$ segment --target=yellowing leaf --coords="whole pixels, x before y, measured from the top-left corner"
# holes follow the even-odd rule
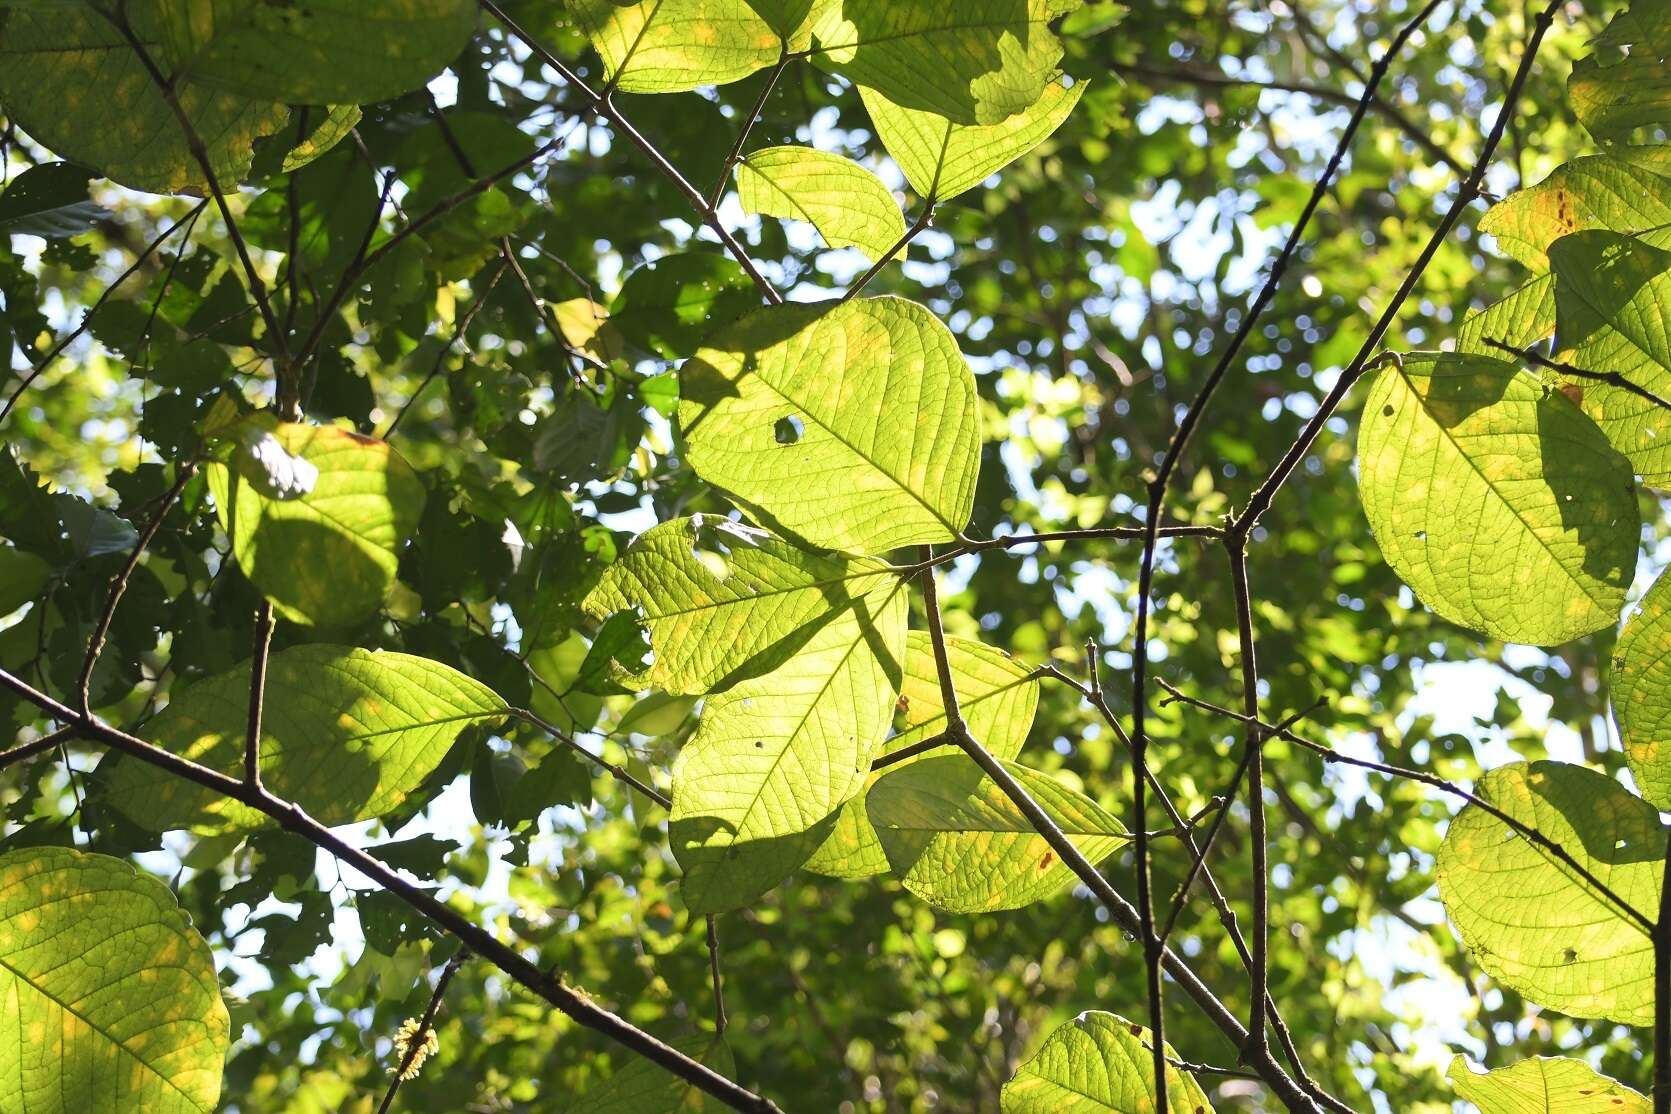
[[[1671,145],[1616,148],[1604,154],[1569,160],[1534,186],[1520,189],[1492,207],[1480,220],[1479,229],[1493,235],[1506,253],[1534,271],[1546,270],[1549,247],[1564,235],[1587,230],[1607,230],[1620,233],[1650,233],[1656,242],[1671,239]]]
[[[865,807],[892,869],[906,889],[934,906],[954,912],[979,912],[1017,908],[1051,897],[1072,885],[1076,878],[1011,800],[970,758],[961,753],[927,758],[884,773],[867,794]],[[1006,767],[1093,864],[1129,841],[1124,826],[1095,802],[1046,775],[1006,761]]]
[[[773,670],[799,651],[820,628],[853,609],[866,596],[891,596],[898,579],[879,561],[807,553],[761,531],[711,516],[693,516],[660,524],[636,539],[620,560],[610,567],[583,606],[598,619],[622,610],[637,609],[649,636],[654,659],[642,675],[629,680],[676,694],[702,695]]]
[[[1052,0],[944,0],[938,3],[879,3],[874,0],[830,0],[814,16],[815,60],[859,85],[872,87],[901,106],[934,113],[960,124],[995,124],[1033,106],[1043,95],[1062,55],[1062,45],[1048,24],[1076,4]]]
[[[1054,1030],[1001,1091],[1002,1114],[1153,1114],[1156,1099],[1150,1031],[1113,1013],[1088,1011]],[[1192,1076],[1169,1066],[1166,1073],[1168,1114],[1211,1114],[1207,1098]],[[1174,1056],[1170,1045],[1164,1047],[1168,1056]]]
[[[396,574],[399,550],[416,527],[424,505],[425,489],[408,464],[387,443],[334,427],[252,421],[240,428],[233,464],[209,464],[205,475],[223,528],[232,540],[234,554],[244,574],[271,600],[279,614],[293,621],[331,627],[353,624],[377,608]]]
[[[1671,807],[1671,578],[1662,575],[1647,592],[1634,615],[1626,623],[1615,648],[1609,681],[1615,718],[1630,767],[1644,799],[1662,808]]]
[[[606,78],[623,92],[668,93],[733,82],[778,62],[785,44],[771,24],[746,0],[570,0],[568,7],[581,31],[587,35],[603,61]]]
[[[1653,945],[1646,931],[1557,858],[1481,809],[1469,806],[1452,823],[1438,854],[1437,878],[1444,907],[1473,958],[1485,972],[1537,1004],[1575,1016],[1642,1025],[1653,1021]],[[1667,836],[1654,808],[1606,776],[1579,766],[1542,761],[1516,764],[1490,771],[1476,786],[1475,794],[1568,851],[1584,868],[1635,909],[1653,917],[1658,907]]]
[[[897,297],[766,307],[720,331],[682,368],[679,418],[689,462],[701,477],[724,490],[767,526],[814,546],[878,554],[906,544],[954,540],[969,520],[973,500],[980,445],[974,379],[949,330],[925,308]]]
[[[1636,562],[1637,510],[1630,464],[1609,445],[1600,430],[1560,393],[1549,392],[1510,363],[1474,355],[1417,353],[1383,369],[1368,392],[1358,441],[1360,494],[1371,528],[1386,560],[1427,606],[1448,620],[1506,641],[1553,646],[1615,623]]]
[[[906,593],[898,583],[886,596],[867,598],[822,627],[797,654],[772,673],[744,682],[706,702],[696,734],[675,763],[669,839],[684,873],[683,892],[687,907],[700,914],[745,907],[798,868],[827,836],[843,803],[861,789],[885,736],[899,682],[906,627]]]
[[[736,166],[739,200],[746,212],[811,222],[831,248],[857,247],[873,260],[880,258],[903,237],[906,223],[889,190],[874,174],[843,156],[799,146],[779,146],[753,152]]]
[[[951,637],[946,640],[948,658],[961,712],[970,731],[993,755],[1008,759],[1020,754],[1037,707],[1039,682],[1026,667],[1002,651],[973,640]],[[946,723],[931,638],[927,632],[913,631],[908,634],[904,674],[895,718],[898,729],[882,749],[884,756],[943,733]],[[855,878],[886,872],[888,860],[866,814],[862,795],[848,801],[828,839],[805,865],[809,869],[836,877]],[[882,774],[878,772],[867,781],[867,791]],[[892,768],[918,760],[906,759]]]
[[[1535,1057],[1489,1072],[1475,1073],[1460,1054],[1453,1059],[1446,1075],[1460,1097],[1478,1107],[1482,1114],[1648,1114],[1652,1106],[1646,1097],[1612,1079],[1606,1078],[1582,1061],[1568,1058]]]
[[[1664,397],[1671,391],[1671,332],[1664,316],[1671,311],[1671,253],[1638,240],[1601,230],[1571,234],[1553,244],[1549,253],[1556,277],[1557,357],[1580,369],[1617,373],[1633,384]],[[1574,379],[1568,393],[1581,399],[1581,405],[1646,482],[1659,487],[1671,483],[1671,411],[1632,392],[1610,384]]]
[[[250,96],[310,105],[357,104],[390,99],[420,88],[457,57],[475,31],[476,5],[468,0],[308,0],[304,3],[275,3],[270,0],[156,0],[162,47],[171,71],[201,85]]]
[[[207,179],[192,155],[185,131],[153,78],[118,28],[88,3],[9,7],[0,26],[0,108],[29,135],[64,158],[85,164],[131,188],[162,193],[207,193]],[[181,81],[175,89],[182,109],[206,147],[208,160],[222,186],[229,189],[249,170],[254,140],[278,131],[289,114],[278,96],[247,97]],[[162,51],[159,0],[136,0],[125,7],[136,38],[169,77]]]
[[[860,87],[860,94],[881,140],[916,192],[922,197],[946,200],[971,189],[1042,142],[1065,121],[1086,89],[1083,81],[1070,88],[1052,80],[1037,103],[997,123],[986,125],[962,125],[930,112],[903,107],[874,89]]]
[[[191,925],[167,887],[120,860],[58,847],[34,847],[0,856],[0,1046],[0,1099],[8,1111],[32,1114],[208,1114],[217,1109],[230,1026],[209,947]]]
[[[262,783],[281,799],[295,802],[322,824],[342,824],[382,815],[394,809],[440,763],[464,727],[500,718],[507,706],[490,688],[448,667],[413,655],[311,643],[273,653],[268,668],[261,754]],[[145,730],[150,742],[230,775],[241,777],[251,672],[247,664],[199,682],[179,693]],[[137,823],[153,831],[187,828],[206,834],[256,829],[272,823],[264,814],[135,759],[123,758],[101,764],[101,778],[111,803]]]

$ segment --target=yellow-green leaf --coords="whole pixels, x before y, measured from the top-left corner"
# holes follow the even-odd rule
[[[1446,1074],[1459,1096],[1479,1108],[1481,1114],[1649,1114],[1652,1105],[1645,1096],[1599,1073],[1582,1061],[1568,1058],[1533,1057],[1493,1071],[1476,1073],[1462,1055],[1454,1057]]]
[[[675,763],[669,839],[684,873],[683,896],[692,912],[716,912],[746,906],[801,866],[828,834],[843,803],[861,789],[885,736],[899,683],[906,629],[906,592],[898,583],[884,596],[867,598],[821,628],[796,655],[770,674],[744,682],[706,702],[696,734]]]
[[[1585,231],[1557,240],[1548,251],[1556,275],[1557,357],[1579,369],[1617,373],[1631,383],[1664,398],[1671,393],[1671,331],[1665,318],[1671,309],[1671,253],[1636,239],[1604,231]],[[1671,482],[1671,411],[1618,386],[1574,377],[1564,390],[1592,417],[1645,482],[1659,487]]]
[[[720,691],[739,681],[774,670],[805,645],[821,627],[850,610],[866,595],[891,595],[897,578],[879,561],[809,553],[761,531],[720,518],[701,515],[662,523],[641,535],[605,574],[583,605],[597,619],[629,608],[639,612],[654,655],[644,674],[626,680],[672,693],[696,695]]]
[[[973,503],[980,442],[974,379],[949,330],[926,308],[900,298],[885,297],[836,303],[792,304],[760,309],[714,335],[681,372],[680,423],[690,464],[704,479],[727,492],[764,524],[816,546],[876,554],[907,544],[954,540],[968,521]]]
[[[1645,594],[1634,614],[1627,620],[1614,651],[1609,682],[1615,719],[1634,778],[1644,798],[1662,808],[1671,808],[1671,578],[1662,575]]]
[[[857,247],[875,261],[901,240],[905,230],[904,219],[888,188],[872,172],[842,156],[802,146],[779,146],[752,152],[737,165],[738,198],[745,212],[810,222],[832,248]]]
[[[64,158],[88,165],[126,186],[159,193],[207,193],[207,179],[193,157],[185,130],[159,90],[158,84],[120,30],[90,4],[53,4],[6,8],[0,26],[0,107],[17,126]],[[254,140],[278,131],[289,113],[279,96],[246,97],[181,80],[176,87],[179,104],[205,146],[216,179],[228,189],[249,170]],[[136,38],[170,78],[163,52],[159,0],[137,0],[124,6]]]
[[[884,145],[918,195],[946,201],[976,186],[1041,143],[1065,121],[1086,89],[1083,81],[1067,88],[1059,80],[1048,83],[1037,103],[997,123],[983,126],[958,124],[935,113],[903,107],[874,89],[860,87],[860,95]]]
[[[947,638],[948,659],[961,712],[973,736],[997,757],[1008,759],[1020,754],[1037,707],[1039,682],[1026,667],[1002,651],[971,639]],[[883,747],[884,755],[924,741],[944,731],[946,722],[931,638],[926,632],[912,631],[907,638],[904,675],[897,705],[896,732]],[[836,877],[855,878],[879,874],[889,869],[886,856],[866,813],[862,794],[844,804],[840,817],[824,844],[805,865],[809,869]],[[878,772],[867,781],[866,792],[882,774]],[[904,759],[895,769],[918,759]]]
[[[1370,526],[1387,561],[1429,608],[1455,623],[1509,642],[1556,645],[1615,623],[1635,567],[1638,517],[1631,466],[1571,401],[1509,363],[1477,355],[1415,353],[1383,369],[1366,398],[1358,442],[1360,493]]]
[[[1639,128],[1661,126],[1671,122],[1671,69],[1665,62],[1671,54],[1671,14],[1660,0],[1638,0],[1628,10],[1618,13],[1594,45],[1602,49],[1574,64],[1567,89],[1576,116],[1593,135],[1604,141],[1622,141]]]
[[[1576,158],[1559,167],[1536,185],[1518,190],[1491,208],[1480,220],[1479,229],[1492,235],[1507,254],[1536,272],[1548,269],[1547,252],[1555,241],[1574,232],[1592,230],[1647,234],[1659,246],[1671,246],[1671,145],[1618,147],[1605,154]]]
[[[230,1026],[211,952],[165,885],[118,859],[59,847],[34,847],[0,856],[0,1106],[17,1114],[204,1114],[217,1110]]]
[[[1001,1092],[1002,1114],[1154,1114],[1156,1100],[1150,1031],[1113,1013],[1089,1010],[1051,1032],[1035,1054],[1023,1063]],[[1167,1114],[1211,1114],[1207,1097],[1192,1076],[1167,1066]],[[1165,1046],[1168,1057],[1176,1058],[1170,1045]]]
[[[945,0],[936,4],[879,3],[874,0],[829,0],[814,14],[815,60],[857,84],[873,88],[901,106],[931,112],[961,124],[996,124],[1031,107],[1042,97],[1061,57],[1063,46],[1048,24],[1078,4],[1052,0]]]
[[[1469,315],[1458,330],[1457,351],[1478,354],[1496,359],[1504,357],[1503,350],[1487,342],[1491,341],[1517,348],[1529,347],[1546,338],[1555,330],[1556,315],[1554,275],[1546,272],[1532,279],[1496,302]]]
[[[391,99],[423,86],[458,55],[475,31],[477,5],[469,0],[311,0],[304,3],[275,3],[270,0],[159,0],[159,27],[164,54],[172,72],[204,86],[249,96],[309,105],[358,104]]]
[[[578,27],[588,37],[604,64],[605,77],[623,92],[670,93],[737,81],[778,61],[786,45],[771,23],[746,0],[569,0],[568,7]]]
[[[397,571],[399,551],[422,517],[425,488],[405,460],[387,443],[339,428],[250,420],[234,431],[238,444],[231,464],[213,463],[206,470],[207,482],[240,568],[286,619],[329,628],[360,621],[379,606]]]
[[[398,806],[441,761],[465,726],[496,720],[506,712],[505,703],[488,687],[442,664],[406,654],[312,643],[272,653],[268,667],[261,750],[261,775],[267,788],[329,826],[381,816]],[[186,688],[148,725],[145,734],[156,745],[233,776],[241,777],[251,672],[247,663]],[[255,829],[272,823],[264,814],[136,759],[120,758],[99,767],[109,801],[139,825],[155,831],[187,828],[206,834]]]
[[[892,869],[906,889],[934,906],[953,912],[981,912],[1017,908],[1051,897],[1072,885],[1077,876],[1058,857],[1010,798],[965,754],[929,757],[884,773],[866,795],[866,809]],[[1008,761],[1004,765],[1090,862],[1096,863],[1128,841],[1125,827],[1097,803],[1044,774]]]
[[[1446,911],[1476,963],[1489,975],[1541,1006],[1575,1016],[1642,1025],[1653,1021],[1653,946],[1647,932],[1572,869],[1489,813],[1470,805],[1453,820],[1437,857],[1437,880]],[[1639,912],[1653,918],[1658,907],[1667,836],[1654,808],[1606,776],[1576,765],[1542,761],[1516,764],[1490,771],[1476,786],[1476,795],[1566,850],[1586,870]]]

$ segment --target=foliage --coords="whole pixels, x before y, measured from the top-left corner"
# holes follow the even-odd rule
[[[1494,1114],[1671,1104],[1671,924],[1663,809],[1671,798],[1663,487],[1671,470],[1671,96],[1662,5],[1433,3],[1041,0],[410,0],[0,1],[0,809],[0,1109],[28,1111],[715,1110],[1479,1110]]]

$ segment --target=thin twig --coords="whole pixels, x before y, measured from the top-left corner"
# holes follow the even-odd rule
[[[260,748],[264,709],[266,680],[274,622],[273,604],[265,598],[257,608],[251,663],[251,675],[243,763],[245,783],[259,790],[261,785],[260,772]]]
[[[567,734],[526,709],[512,708],[508,713],[536,727],[567,747],[598,768],[665,808],[671,808],[671,799],[661,792],[633,775],[624,768],[588,750]]]
[[[0,770],[60,746],[75,735],[74,729],[69,727],[61,727],[30,741],[0,751]]]
[[[1580,368],[1568,363],[1549,358],[1533,347],[1517,347],[1494,338],[1482,338],[1484,344],[1524,359],[1531,363],[1568,377],[1605,383],[1629,392],[1662,409],[1671,410],[1671,401],[1629,380],[1617,372],[1601,372]]]
[[[444,966],[416,1031],[408,1040],[406,1050],[379,1105],[377,1114],[388,1114],[400,1087],[423,1048],[426,1036],[432,1028],[447,987],[456,971],[469,956],[468,949],[461,946],[448,960]]]
[[[489,277],[484,288],[471,304],[459,318],[451,335],[436,355],[429,372],[412,393],[384,430],[381,436],[384,441],[391,439],[408,412],[429,386],[439,375],[447,358],[459,341],[465,337],[476,316],[486,305],[489,297],[503,275],[506,268],[502,260]]]
[[[717,209],[729,181],[732,170],[742,157],[742,149],[763,111],[765,105],[783,72],[794,56],[785,49],[779,60],[768,75],[756,100],[745,117],[734,142],[721,167],[715,183],[706,199],[707,209]]]
[[[1269,873],[1262,748],[1263,736],[1258,724],[1258,675],[1244,541],[1238,538],[1226,538],[1225,547],[1231,569],[1237,624],[1244,714],[1249,717],[1244,741],[1252,868],[1252,947],[1253,957],[1249,1036],[1256,1047],[1265,1044],[1268,1017],[1266,1007],[1269,992],[1268,945],[1269,925]]]
[[[728,1019],[723,990],[720,945],[717,929],[717,916],[709,913],[706,917],[706,936],[710,965],[710,972],[714,1001],[714,1019],[717,1033],[723,1036],[727,1029]]]
[[[869,269],[853,282],[842,296],[841,301],[848,301],[855,297],[911,243],[917,235],[932,223],[937,204],[936,199],[930,197],[924,201],[922,210],[912,224],[899,238]]]

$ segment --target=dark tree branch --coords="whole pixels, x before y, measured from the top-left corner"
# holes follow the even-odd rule
[[[581,1024],[607,1036],[743,1114],[783,1114],[774,1102],[751,1092],[592,1001],[589,995],[547,972],[516,948],[505,944],[480,925],[368,853],[353,846],[291,802],[284,801],[266,790],[174,754],[63,704],[6,671],[0,669],[0,687],[28,701],[77,736],[111,748],[250,807],[344,862],[452,935],[478,956],[495,964],[505,975]]]
[[[1671,846],[1668,846],[1662,877],[1662,890],[1658,916],[1653,933],[1655,968],[1654,1056],[1652,1095],[1654,1114],[1671,1114]]]
[[[922,210],[912,224],[888,250],[843,293],[841,300],[848,301],[855,297],[911,243],[917,235],[931,224],[935,213],[937,202],[935,198],[931,197],[924,200]]]
[[[717,930],[717,916],[709,913],[706,917],[706,937],[710,966],[710,972],[714,1001],[714,1020],[717,1034],[724,1036],[728,1023],[727,1012],[723,992],[723,975],[721,967],[720,943]]]
[[[1483,338],[1483,343],[1491,347],[1526,360],[1534,365],[1554,371],[1567,377],[1604,383],[1624,390],[1662,409],[1671,410],[1671,401],[1629,380],[1618,372],[1602,372],[1583,369],[1568,363],[1551,359],[1532,347],[1516,347],[1494,338]]]
[[[786,50],[770,72],[755,102],[744,118],[734,143],[723,162],[715,183],[706,199],[706,207],[711,210],[716,209],[722,199],[732,171],[742,157],[742,149],[763,111],[765,105],[785,69],[795,57]]]
[[[1266,1043],[1267,1005],[1269,994],[1268,944],[1269,926],[1269,873],[1262,748],[1263,738],[1258,722],[1258,674],[1244,541],[1238,538],[1226,538],[1225,547],[1231,569],[1237,621],[1244,714],[1248,717],[1244,761],[1248,786],[1249,836],[1252,849],[1253,894],[1252,899],[1252,980],[1249,1037],[1256,1047]]]

